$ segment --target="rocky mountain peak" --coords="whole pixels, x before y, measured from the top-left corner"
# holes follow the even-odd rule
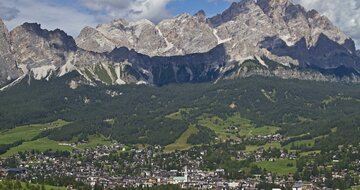
[[[230,21],[235,19],[243,12],[249,11],[249,10],[248,6],[255,3],[255,0],[242,0],[244,1],[237,2],[233,2],[229,8],[224,11],[224,12],[213,17],[209,18],[208,22],[214,27],[216,27],[222,24]]]
[[[204,10],[200,10],[193,16],[197,16],[206,17],[206,14]]]
[[[214,34],[214,30],[206,21],[205,11],[200,11],[193,16],[189,14],[185,13],[178,16],[174,18],[164,20],[157,25],[157,27],[166,41],[168,50],[165,55],[181,55],[195,53],[206,52],[218,45],[218,40]]]
[[[11,47],[10,43],[9,34],[7,29],[4,23],[0,17],[0,69],[0,86],[1,86],[13,80],[14,80],[21,75],[21,71],[17,68],[15,60],[11,51]]]
[[[234,77],[239,76],[240,72],[234,70],[248,59],[257,60],[264,68],[265,75],[269,75],[267,59],[278,63],[281,68],[302,68],[335,69],[342,66],[359,70],[359,52],[356,52],[354,42],[343,33],[326,18],[314,10],[307,11],[302,6],[294,4],[289,0],[242,0],[234,3],[222,13],[207,19],[203,9],[193,15],[185,13],[173,18],[166,19],[157,24],[145,19],[136,21],[128,21],[120,18],[109,23],[99,25],[95,28],[85,27],[75,41],[63,31],[57,29],[53,31],[42,29],[40,24],[32,23],[25,23],[8,33],[4,24],[0,20],[0,83],[4,81],[4,76],[13,79],[7,72],[16,69],[16,63],[36,79],[47,79],[51,76],[61,76],[75,69],[90,81],[102,81],[99,70],[108,74],[107,84],[147,83],[152,84],[166,84],[172,82],[198,81],[205,76],[211,76],[209,80],[220,79],[224,74],[233,72]],[[288,78],[291,74],[291,70],[286,74],[276,71],[273,75]],[[302,78],[300,73],[297,78]]]
[[[8,31],[2,19],[0,17],[0,31],[2,34],[5,33],[3,34],[8,33]]]
[[[0,51],[2,52],[6,50],[6,51],[10,49],[9,46],[8,31],[3,21],[2,20],[1,18],[0,21],[0,43],[1,41]]]
[[[42,29],[40,24],[32,23],[26,23],[18,27],[17,27],[10,32],[11,46],[14,51],[13,54],[20,68],[22,68],[23,72],[28,74],[37,79],[47,79],[61,67],[66,64],[76,51],[77,50],[77,46],[73,38],[65,33],[64,31],[58,29],[50,31],[45,29]]]
[[[268,8],[285,7],[286,7],[293,3],[288,0],[257,0],[257,2],[258,4]]]
[[[199,18],[199,20],[203,21],[201,22],[206,22],[206,18],[207,20],[206,15],[206,14],[204,10],[201,10],[197,12],[194,16],[198,18]]]
[[[26,22],[19,27],[17,28],[21,28],[29,32],[34,33],[41,36],[44,34],[42,33],[46,33],[46,31],[41,29],[41,24],[35,23],[30,23]]]
[[[291,1],[287,0],[257,0],[257,5],[270,17],[274,19],[282,19],[289,20],[306,15],[306,11],[305,10],[302,6],[293,4]]]
[[[102,53],[105,52],[109,52],[113,50],[116,46],[114,42],[110,41],[110,39],[106,38],[101,32],[94,28],[90,27],[86,27],[80,31],[78,38],[77,36],[76,41],[77,46],[85,50],[89,51]],[[98,27],[103,27],[99,25]]]
[[[13,34],[17,33],[17,34],[21,33],[25,36],[26,35],[28,35],[28,37],[33,36],[38,36],[36,37],[41,38],[45,41],[50,42],[53,47],[54,48],[67,51],[69,50],[72,51],[76,51],[77,47],[75,40],[70,36],[66,34],[63,30],[57,29],[51,31],[44,29],[42,29],[40,24],[36,23],[24,23],[24,24],[20,26],[15,28],[11,33]]]
[[[174,19],[179,21],[188,19],[193,18],[191,17],[193,16],[188,13],[181,13],[183,14],[179,14],[179,15],[175,17],[176,18]],[[172,19],[168,19],[164,21],[171,20],[172,20]]]
[[[124,19],[116,19],[112,21],[111,20],[111,25],[115,27],[121,27],[126,26],[130,23],[126,20]]]
[[[109,24],[103,24],[96,27],[98,29],[109,27],[115,28],[121,30],[128,30],[132,28],[130,27],[141,27],[147,25],[154,25],[154,23],[147,19],[142,19],[137,21],[131,22],[128,21],[124,19],[116,19],[110,22],[112,23]]]
[[[307,13],[307,17],[313,19],[320,17],[321,17],[320,13],[317,11],[313,9],[311,11],[310,9]]]

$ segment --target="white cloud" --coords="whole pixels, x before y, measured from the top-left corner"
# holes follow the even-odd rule
[[[0,0],[0,16],[5,22],[7,26],[10,30],[19,25],[25,22],[36,22],[41,24],[43,28],[54,30],[53,29],[59,28],[71,35],[77,36],[83,27],[87,26],[95,26],[101,23],[108,22],[111,20],[119,18],[123,18],[131,20],[136,20],[146,18],[156,22],[171,16],[166,7],[171,0],[74,0],[70,3],[57,3],[52,0]]]
[[[89,9],[93,11],[97,14],[98,18],[101,18],[107,20],[118,18],[123,18],[131,20],[136,20],[140,19],[145,18],[149,19],[155,22],[157,22],[165,18],[170,17],[170,13],[168,12],[166,7],[170,0],[110,0],[80,0],[81,3]]]
[[[302,5],[308,9],[314,9],[318,11],[322,14],[326,16],[336,25],[348,35],[356,41],[357,47],[360,47],[360,0],[303,0],[294,0],[294,2]]]
[[[20,11],[16,8],[14,7],[10,7],[3,5],[0,1],[0,17],[4,19],[5,20],[11,20],[17,17],[19,12]]]
[[[12,1],[4,0],[0,0],[3,5],[9,7],[15,7],[18,11],[17,15],[10,19],[4,19],[6,24],[9,29],[12,29],[17,26],[25,22],[33,22],[40,23],[43,28],[50,29],[52,30],[58,28],[64,30],[68,33],[75,36],[79,33],[82,28],[89,25],[95,25],[96,21],[94,17],[88,14],[83,13],[73,7],[65,6],[54,4],[46,0],[10,0]]]

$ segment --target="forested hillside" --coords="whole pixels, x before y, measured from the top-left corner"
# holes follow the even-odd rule
[[[291,136],[303,135],[294,140],[325,136],[317,141],[317,146],[336,146],[340,144],[358,143],[359,139],[355,136],[359,134],[360,114],[360,85],[340,83],[334,83],[316,82],[257,77],[227,81],[221,81],[215,84],[208,83],[173,85],[158,87],[139,85],[109,86],[81,86],[74,90],[69,87],[68,82],[78,74],[72,73],[63,77],[47,81],[32,81],[30,87],[26,80],[20,84],[0,93],[0,126],[3,130],[26,124],[45,123],[61,119],[70,123],[61,128],[50,129],[43,132],[40,136],[47,136],[53,140],[63,141],[70,140],[74,137],[85,136],[99,133],[123,143],[132,144],[155,144],[166,145],[175,142],[192,124],[197,125],[204,123],[204,118],[216,117],[225,120],[231,117],[246,119],[252,125],[257,127],[270,126],[279,127],[281,133]],[[208,126],[197,126],[198,134],[192,134],[191,143],[200,143],[193,137],[202,138],[206,142],[213,137],[213,133],[203,128]],[[290,143],[294,139],[288,139]]]

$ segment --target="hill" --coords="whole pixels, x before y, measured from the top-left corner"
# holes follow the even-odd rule
[[[317,82],[293,80],[284,80],[276,78],[251,77],[245,79],[226,81],[220,81],[215,84],[208,83],[171,85],[160,87],[154,87],[143,85],[110,86],[100,85],[96,87],[88,86],[82,86],[76,89],[67,88],[67,84],[78,73],[73,73],[50,81],[33,81],[31,86],[23,82],[14,87],[0,93],[0,125],[2,130],[7,130],[19,126],[40,123],[49,123],[59,119],[69,122],[58,128],[50,128],[42,132],[40,136],[59,141],[69,141],[75,137],[99,134],[126,144],[153,144],[166,145],[174,143],[184,132],[190,134],[184,135],[188,138],[199,133],[205,142],[216,137],[223,139],[235,138],[243,136],[279,132],[288,136],[302,136],[292,139],[287,142],[310,139],[320,136],[326,137],[317,141],[314,146],[336,146],[340,144],[356,143],[359,139],[350,137],[357,134],[359,121],[360,91],[359,85],[342,83]],[[192,144],[187,142],[183,139],[182,144]]]

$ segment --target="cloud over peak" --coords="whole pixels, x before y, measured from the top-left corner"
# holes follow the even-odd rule
[[[171,16],[166,7],[170,0],[120,0],[122,1],[116,0],[80,0],[81,3],[87,8],[95,13],[97,17],[108,20],[116,18],[123,18],[131,20],[136,20],[146,18],[155,22],[157,22],[163,19]]]

